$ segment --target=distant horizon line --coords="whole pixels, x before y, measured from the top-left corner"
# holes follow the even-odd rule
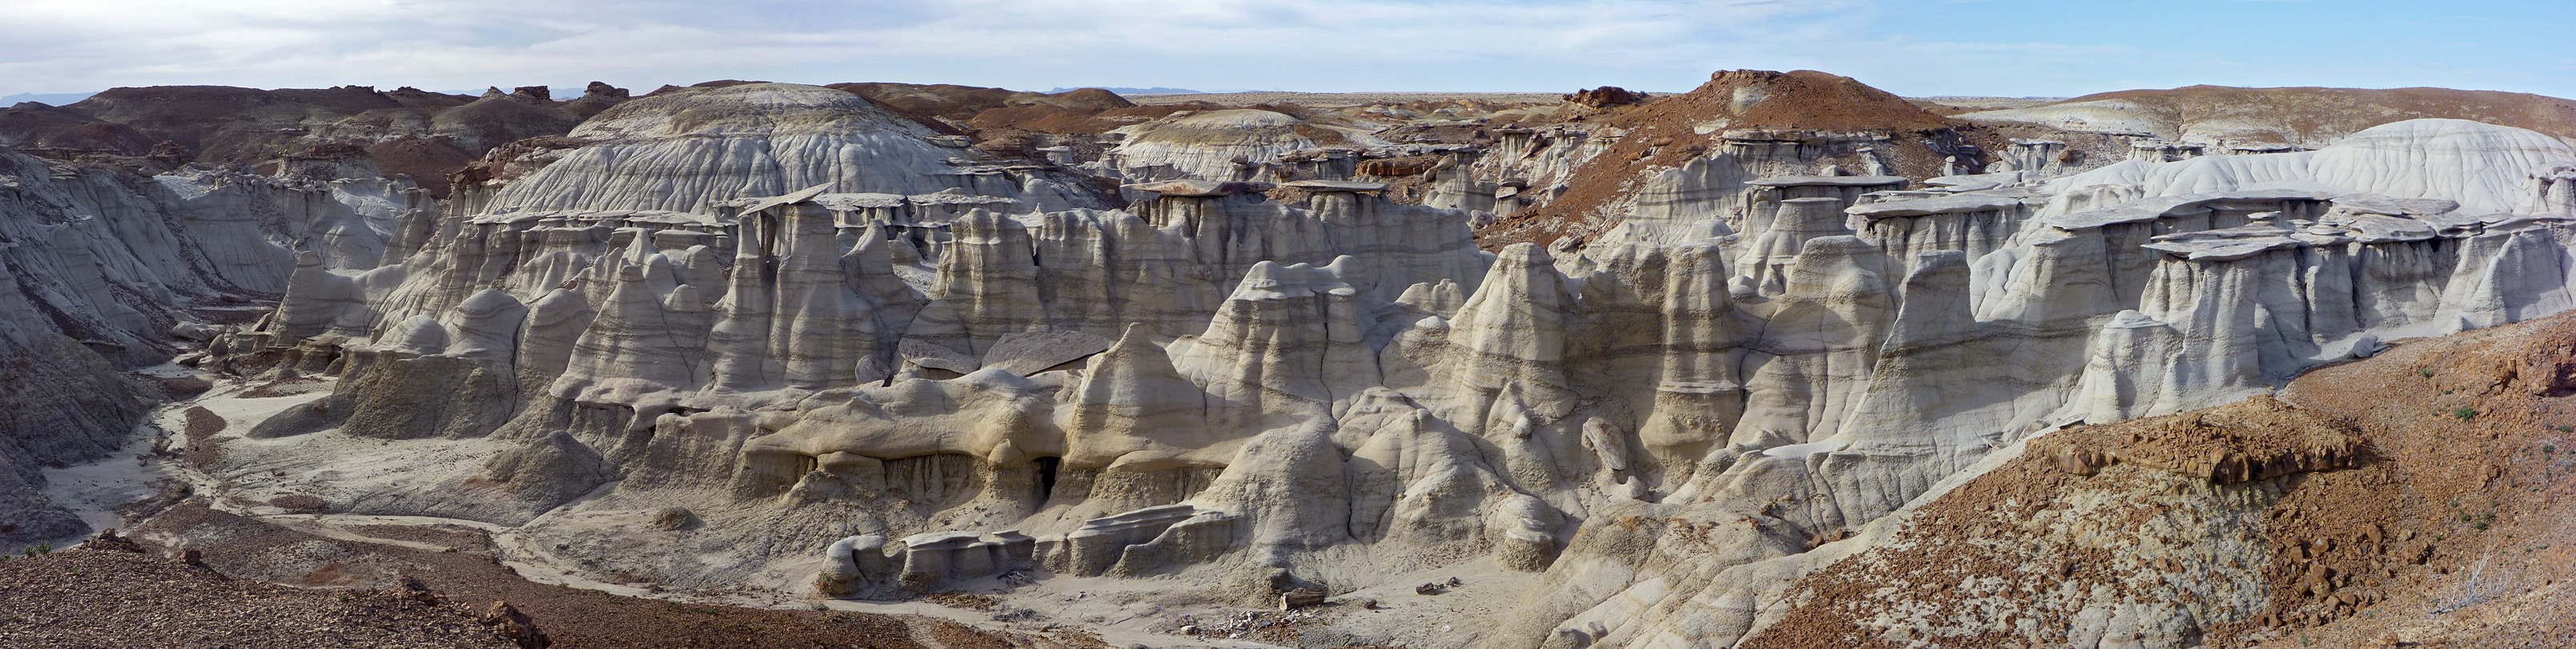
[[[1368,90],[1322,91],[1279,89],[1227,89],[1199,90],[1183,88],[1086,85],[1082,86],[1058,86],[1048,90],[1025,90],[1021,91],[1054,94],[1083,89],[1102,89],[1126,96],[1206,94],[1210,95],[1268,93],[1327,95],[1346,94],[1569,94],[1574,91],[1544,90]],[[85,99],[111,90],[135,88],[154,88],[202,85],[269,91],[306,89],[313,90],[353,86],[379,88],[383,85],[351,84],[303,88],[282,86],[273,88],[216,84],[162,84],[142,86],[118,86],[87,92],[20,92],[0,95],[0,102],[37,101],[47,97],[74,97]],[[1959,98],[2022,99],[2068,99],[2074,96],[2019,96],[1980,94],[1901,95],[1901,97],[1920,99]],[[405,85],[398,85],[436,94],[463,96],[478,96],[491,89],[507,90],[525,86],[488,86],[486,90],[443,89],[431,90]],[[1684,94],[1690,90],[1631,90],[1657,95]],[[910,85],[965,85],[961,84],[931,84],[907,82],[832,82],[837,83],[902,83]],[[752,83],[783,83],[823,86],[829,84],[805,84],[798,82],[756,81]],[[558,86],[542,85],[551,91],[575,86]],[[2157,88],[2137,88],[2128,90],[2166,90]],[[696,85],[664,84],[684,88]],[[2316,87],[2312,86],[2282,86],[2287,87]],[[994,86],[1006,90],[1016,89]]]
[[[968,84],[878,81],[808,83],[791,81],[749,81],[755,83],[784,83],[821,86],[843,83],[889,83],[911,85],[954,85],[1053,94],[1087,88],[1105,89],[1123,96],[1220,95],[1267,93],[1318,95],[1400,94],[1565,94],[1589,88],[1566,90],[1349,90],[1329,91],[1278,89],[1223,89],[1201,90],[1164,86],[1057,86],[1049,90],[1024,90],[998,86],[972,86]],[[2229,86],[2217,84],[2192,84],[2167,88],[2144,87],[2103,90],[2071,95],[1929,94],[1890,93],[1906,99],[1975,99],[2064,100],[2086,96],[2121,92],[2174,90],[2206,86],[2259,90],[2278,89],[2301,89],[2396,90],[2422,88],[2472,92],[2515,94],[2570,100],[2574,98],[2521,91],[2432,86],[2399,86],[2377,87],[2309,85],[2251,86]],[[153,88],[187,86],[217,86],[267,91],[345,87],[383,88],[382,84],[350,84],[333,86],[301,87],[285,86],[270,88],[216,84],[168,84],[133,86],[117,86],[89,92],[23,92],[0,94],[0,108],[30,100],[57,106],[68,105],[111,90],[131,88]],[[489,85],[486,90],[423,90],[432,93],[461,96],[478,96],[492,89],[507,90],[521,86]],[[1692,90],[1629,89],[1658,96],[1685,94]],[[583,88],[587,83],[533,84],[555,90]],[[661,85],[684,88],[714,81],[737,81],[741,79],[718,79],[688,84],[665,83]],[[660,88],[627,87],[629,91],[651,92]],[[420,88],[406,84],[394,87]]]

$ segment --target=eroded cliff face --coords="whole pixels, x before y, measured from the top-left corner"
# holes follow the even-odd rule
[[[1190,590],[1196,601],[1258,605],[1293,587],[1409,592],[1422,574],[1483,574],[1518,590],[1453,612],[1464,630],[1442,635],[1346,620],[1310,633],[1411,646],[1732,646],[1808,595],[1787,581],[1899,537],[1885,520],[2001,465],[2044,430],[2158,417],[2262,395],[2314,366],[2378,352],[2382,340],[2474,330],[2567,311],[2576,152],[2548,136],[2467,121],[2400,121],[2311,152],[2072,166],[2041,141],[2006,149],[2011,170],[1910,183],[1928,160],[1898,160],[1936,121],[1904,121],[1905,138],[1767,122],[1765,100],[1816,84],[1876,107],[1886,99],[1810,75],[1721,75],[1723,117],[1677,134],[1584,125],[1502,130],[1492,149],[1367,141],[1358,155],[1298,157],[1322,127],[1274,111],[1211,111],[1151,120],[1093,160],[1005,160],[842,90],[759,83],[675,89],[607,106],[565,135],[505,146],[443,203],[354,169],[342,181],[205,172],[144,175],[0,154],[0,391],[32,416],[0,422],[2,540],[67,537],[81,523],[36,493],[36,466],[95,458],[124,443],[159,389],[115,376],[209,336],[198,366],[250,377],[331,381],[328,393],[259,399],[205,470],[249,501],[302,493],[332,513],[431,515],[512,525],[585,573],[890,598],[1023,577],[1101,577]],[[1477,226],[1498,211],[1560,199],[1594,162],[1630,181],[1579,246],[1479,248]],[[2232,603],[2192,608],[2105,602],[2145,646],[2183,646],[2207,629],[2262,613],[2252,586],[2226,582]],[[653,525],[677,506],[697,525]],[[2265,505],[2250,493],[2207,514]],[[2090,616],[2072,604],[2029,616]],[[1416,182],[1420,206],[1390,200]]]
[[[582,93],[559,100],[544,86],[521,87],[506,93],[495,87],[478,96],[431,93],[408,87],[385,91],[363,86],[269,90],[216,86],[170,86],[112,89],[61,108],[31,102],[0,109],[0,145],[62,157],[127,158],[168,171],[192,163],[208,167],[292,175],[298,167],[317,163],[362,165],[364,174],[412,182],[445,199],[449,177],[494,148],[526,138],[563,135],[567,129],[629,97],[626,90],[593,81]]]
[[[381,228],[403,208],[427,202],[402,185],[371,179],[318,182],[199,170],[153,176],[117,167],[43,160],[0,149],[0,393],[13,412],[0,423],[0,545],[54,539],[82,533],[88,526],[42,493],[41,468],[98,459],[144,434],[136,429],[152,401],[186,395],[187,387],[137,382],[119,372],[164,363],[193,340],[202,340],[265,311],[259,305],[288,291],[292,245],[321,250],[342,268],[368,268],[380,263]]]
[[[1579,250],[1475,246],[1474,212],[1391,203],[1381,183],[1188,179],[1127,186],[1123,205],[1062,165],[1000,164],[940,153],[950,141],[837,90],[752,83],[627,101],[574,130],[583,141],[388,229],[375,267],[316,252],[298,260],[275,313],[213,341],[211,364],[249,374],[334,377],[335,391],[228,448],[224,476],[287,467],[334,480],[286,479],[341,513],[441,515],[519,526],[582,567],[688,585],[742,584],[881,598],[1018,576],[1189,577],[1206,599],[1253,603],[1298,585],[1367,590],[1443,568],[1517,572],[1527,589],[1471,628],[1435,638],[1349,626],[1349,636],[1420,646],[1731,646],[1784,591],[1732,576],[1849,536],[2038,432],[2224,404],[2267,391],[2310,366],[2377,352],[2382,339],[2487,327],[2567,310],[2572,207],[2549,197],[2576,150],[2528,131],[2456,121],[2394,123],[2317,152],[2120,166],[2045,182],[2045,174],[1990,174],[1907,191],[1903,177],[1769,176],[1731,151],[1691,163],[1629,222]],[[424,450],[433,461],[343,453],[353,438]],[[644,529],[648,515],[677,505],[704,522],[686,530]]]
[[[1501,223],[1479,234],[1491,246],[1527,241],[1571,250],[1591,241],[1631,239],[1635,233],[1609,234],[1615,227],[1656,232],[1678,228],[1704,229],[1700,222],[1741,223],[1754,218],[1756,193],[1779,199],[1837,194],[1847,202],[1857,194],[1902,187],[1908,178],[1919,180],[2017,169],[2019,148],[1993,133],[1950,121],[1898,97],[1848,78],[1814,71],[1779,72],[1740,70],[1719,72],[1694,91],[1597,114],[1497,130],[1495,143],[1452,190],[1477,201],[1488,196]]]

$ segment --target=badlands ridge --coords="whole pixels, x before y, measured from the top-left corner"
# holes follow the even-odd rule
[[[1652,97],[1608,87],[1542,102],[1447,98],[1341,105],[1132,102],[1100,90],[1046,94],[951,86],[717,82],[635,96],[603,85],[561,102],[541,87],[469,98],[406,90],[121,89],[66,108],[25,103],[1,113],[0,201],[0,388],[20,414],[0,423],[0,537],[14,546],[140,523],[145,543],[222,553],[216,529],[99,512],[64,494],[69,468],[152,444],[187,507],[317,526],[440,521],[509,539],[499,556],[579,582],[878,612],[972,593],[1004,614],[953,613],[998,629],[1022,612],[1145,646],[1491,647],[1982,646],[2179,647],[2283,641],[2357,617],[2386,598],[2344,574],[2270,589],[2264,565],[2323,552],[2267,506],[2417,457],[2306,395],[2315,371],[2576,308],[2576,149],[2566,101],[2493,92],[2335,91],[2386,119],[2215,110],[2248,102],[2344,109],[2291,96],[2320,89],[2139,91],[1987,112],[1903,99],[1832,74],[1733,71],[1688,94]],[[1975,552],[2066,587],[1992,596],[1993,615],[1960,613],[1902,566]],[[2044,507],[1979,527],[1961,499],[2003,493],[2092,507],[2149,493],[2196,513],[2166,527],[2121,527]],[[2555,430],[2546,404],[2458,424],[2463,436]],[[2017,555],[1970,543],[2000,533],[2086,559]],[[266,554],[211,563],[273,577]],[[1837,618],[1865,594],[1887,612]]]

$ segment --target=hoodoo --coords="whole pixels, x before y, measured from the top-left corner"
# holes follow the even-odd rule
[[[715,82],[636,95],[601,83],[564,102],[541,86],[471,97],[418,91],[123,88],[63,107],[25,103],[1,112],[0,391],[0,542],[34,551],[118,526],[78,552],[165,553],[235,579],[385,591],[406,602],[526,588],[484,617],[498,643],[628,646],[559,593],[578,587],[738,608],[827,645],[842,627],[934,624],[806,613],[949,610],[946,630],[1027,646],[1382,646],[1452,648],[1949,646],[2234,647],[2326,634],[2477,638],[2398,624],[2493,602],[2480,622],[2560,614],[2576,527],[2548,512],[2569,468],[2576,267],[2576,131],[2544,109],[2513,125],[2495,92],[2450,102],[2389,90],[2375,118],[2283,114],[2273,131],[2225,101],[2291,108],[2328,89],[2187,88],[1966,107],[1908,98],[1822,72],[1723,71],[1686,94],[1600,89],[1559,95],[1154,95],[914,85]],[[2478,582],[2508,556],[2525,584]]]

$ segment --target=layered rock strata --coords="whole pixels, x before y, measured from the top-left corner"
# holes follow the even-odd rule
[[[709,544],[736,563],[672,568],[675,581],[717,584],[747,569],[826,562],[814,582],[830,593],[884,596],[1024,571],[1047,576],[1196,574],[1286,586],[1352,574],[1357,546],[1377,574],[1450,566],[1487,554],[1538,583],[1509,621],[1461,635],[1456,646],[1528,646],[1615,637],[1672,639],[1668,646],[1727,646],[1692,616],[1654,616],[1607,636],[1586,627],[1650,609],[1711,606],[1739,618],[1780,593],[1728,587],[1727,568],[1801,553],[1890,514],[1997,450],[2050,427],[2163,414],[2237,399],[2389,337],[2489,326],[2567,309],[2569,215],[2542,199],[2576,150],[2524,131],[2464,123],[2398,123],[2314,152],[2128,164],[2039,184],[2019,175],[1982,189],[1894,194],[1890,178],[1738,180],[1702,187],[1739,201],[1740,213],[1677,193],[1672,218],[1715,222],[1555,252],[1528,244],[1476,251],[1468,212],[1397,204],[1328,184],[1281,204],[1259,182],[1179,181],[1131,186],[1138,203],[1114,210],[1035,169],[953,184],[914,127],[782,86],[625,103],[580,128],[603,139],[503,188],[478,212],[445,214],[399,263],[355,273],[309,259],[268,323],[218,342],[231,355],[292,352],[331,373],[358,413],[394,398],[385,386],[430,381],[468,397],[433,427],[344,421],[345,433],[388,438],[490,436],[503,450],[476,475],[425,490],[482,499],[428,507],[544,531],[557,515],[682,502],[711,518]],[[701,154],[751,142],[818,147],[869,166],[742,168]],[[950,189],[995,199],[950,215],[850,210],[855,194],[924,196]],[[741,115],[681,131],[657,110]],[[637,193],[648,168],[682,191]],[[502,505],[465,483],[509,485]],[[669,164],[615,167],[627,155]]]
[[[0,149],[0,394],[14,414],[0,420],[0,546],[83,534],[88,526],[42,493],[41,469],[98,459],[134,439],[151,402],[175,396],[161,386],[136,383],[119,372],[163,363],[192,342],[216,336],[261,313],[255,303],[291,289],[296,245],[321,251],[305,255],[311,267],[372,268],[399,209],[425,202],[416,191],[380,180],[310,181],[194,169],[155,176],[107,166],[47,161]]]

